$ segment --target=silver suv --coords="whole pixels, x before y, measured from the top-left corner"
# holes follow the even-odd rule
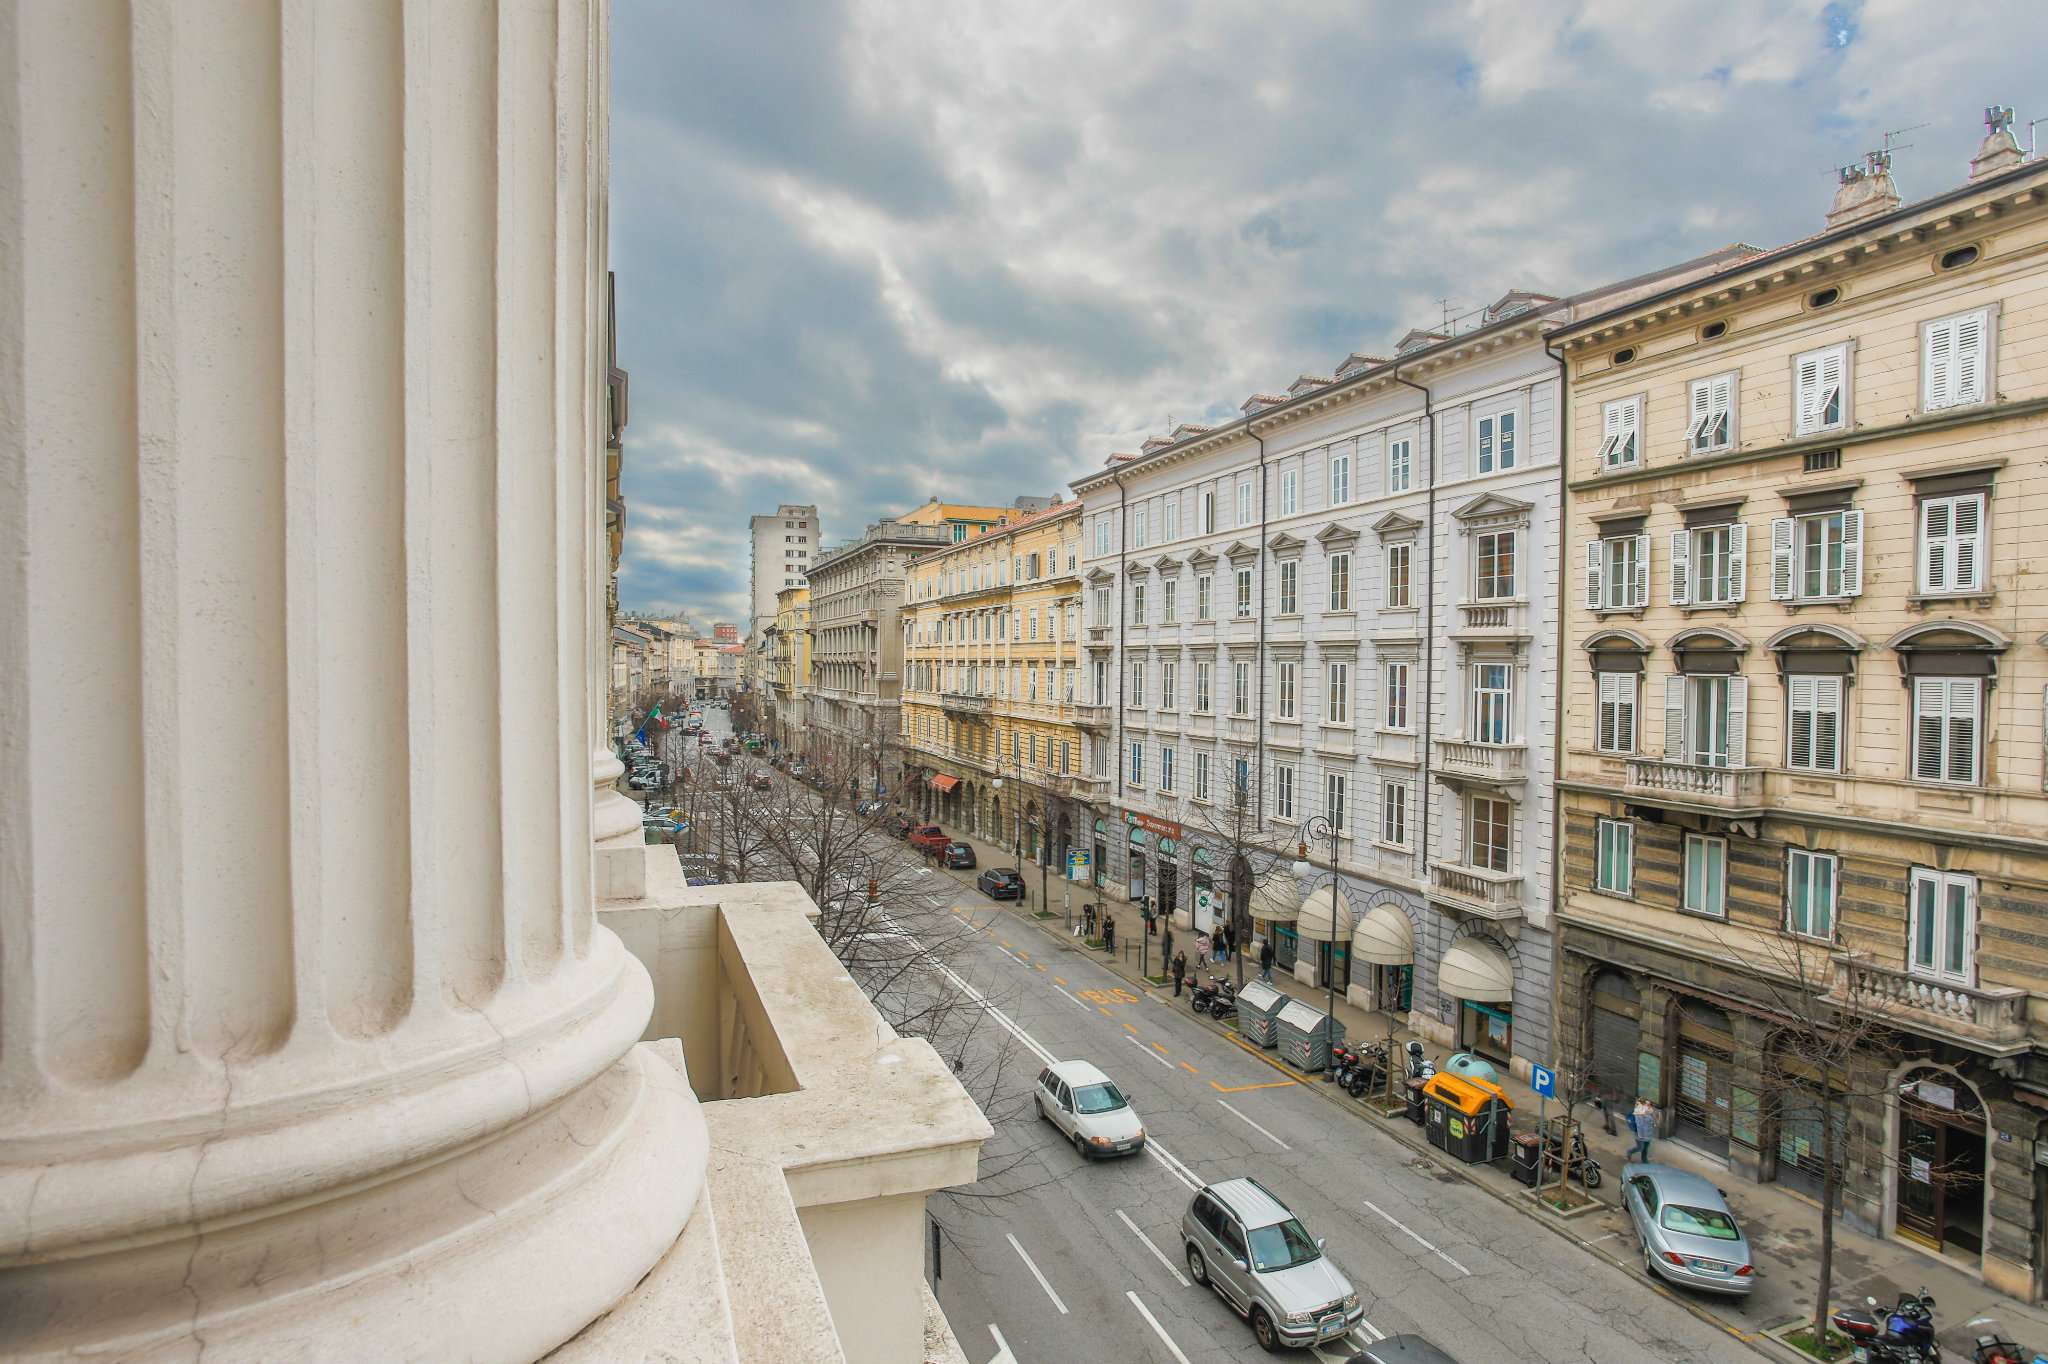
[[[1209,1185],[1193,1198],[1183,1219],[1184,1250],[1189,1273],[1196,1283],[1211,1284],[1240,1315],[1248,1317],[1260,1346],[1270,1352],[1284,1346],[1305,1347],[1341,1337],[1364,1318],[1356,1291],[1344,1273],[1323,1254],[1324,1241],[1312,1238],[1280,1200],[1249,1176]]]

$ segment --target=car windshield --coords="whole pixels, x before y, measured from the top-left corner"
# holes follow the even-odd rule
[[[1663,1227],[1683,1234],[1719,1240],[1734,1241],[1741,1237],[1732,1217],[1725,1211],[1670,1204],[1663,1208],[1660,1220]]]
[[[1126,1107],[1128,1101],[1112,1082],[1077,1087],[1074,1093],[1076,1111],[1082,1114],[1104,1113]]]
[[[1314,1261],[1322,1256],[1320,1249],[1297,1220],[1291,1219],[1283,1223],[1252,1229],[1249,1234],[1249,1244],[1254,1269],[1263,1272],[1279,1270]]]

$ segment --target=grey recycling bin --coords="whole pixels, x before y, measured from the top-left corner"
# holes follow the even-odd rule
[[[1279,1049],[1282,1057],[1300,1070],[1313,1072],[1327,1069],[1330,1046],[1343,1041],[1343,1024],[1300,1000],[1289,1000],[1278,1012]]]
[[[1239,1034],[1263,1048],[1273,1048],[1279,1044],[1278,1014],[1289,999],[1285,994],[1269,984],[1255,981],[1247,984],[1237,998]]]

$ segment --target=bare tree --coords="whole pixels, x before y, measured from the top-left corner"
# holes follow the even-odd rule
[[[1258,887],[1284,877],[1291,885],[1294,847],[1265,828],[1250,773],[1239,774],[1233,765],[1219,800],[1210,804],[1184,803],[1181,822],[1194,830],[1193,843],[1224,853],[1227,867],[1229,914],[1238,989],[1245,985],[1245,949],[1250,940],[1250,901]]]
[[[1595,1097],[1590,1014],[1580,1009],[1576,1024],[1567,1024],[1554,1039],[1552,1068],[1556,1079],[1556,1096],[1562,1111],[1555,1120],[1559,1144],[1559,1184],[1569,1186],[1574,1135],[1580,1130],[1576,1110]],[[1548,1133],[1538,1131],[1539,1141],[1535,1195],[1541,1202],[1548,1172]]]

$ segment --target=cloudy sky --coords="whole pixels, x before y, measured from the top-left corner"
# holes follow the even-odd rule
[[[818,502],[829,541],[930,497],[993,503],[1046,492],[1175,421],[1227,418],[1247,395],[1331,370],[1352,349],[1381,352],[1399,333],[1519,286],[1558,294],[1638,273],[1738,239],[1771,246],[1820,228],[1838,166],[1906,127],[1894,174],[1909,200],[1962,182],[1989,102],[2017,105],[2021,125],[2048,112],[2048,3],[1471,0],[1467,3],[1098,1],[1073,3],[613,0],[611,224],[622,361],[633,375],[625,476],[629,528],[620,587],[626,606],[744,620],[748,515],[785,500]]]

